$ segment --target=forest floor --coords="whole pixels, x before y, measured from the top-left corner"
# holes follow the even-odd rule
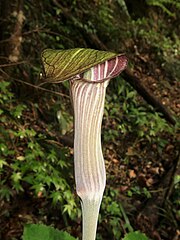
[[[180,136],[169,136],[162,133],[161,138],[169,140],[162,152],[158,150],[159,146],[145,142],[134,141],[133,136],[129,135],[125,139],[121,135],[118,142],[108,144],[103,147],[106,161],[107,177],[107,189],[111,188],[120,191],[119,201],[121,201],[130,221],[134,228],[146,233],[148,237],[154,240],[177,240],[180,234],[177,223],[180,220],[174,204],[176,196],[174,189],[173,178],[175,174],[180,174],[177,172],[178,164],[178,146],[177,141]],[[13,205],[1,203],[3,207],[3,211],[7,211],[7,215],[3,214],[0,225],[2,232],[2,240],[20,239],[22,235],[22,230],[25,223],[30,222],[43,222],[47,224],[53,224],[60,229],[62,228],[64,219],[60,218],[55,208],[50,208],[51,204],[41,196],[34,198],[28,191],[20,195],[14,200]],[[146,87],[154,93],[167,108],[171,110],[172,114],[179,115],[179,83],[170,78],[165,71],[154,62],[149,63],[150,55],[142,52],[135,57],[133,55],[133,60],[135,61],[134,74],[141,79]],[[81,228],[81,223],[79,219],[75,226],[75,222],[70,230],[73,236],[78,236]],[[27,117],[27,122],[31,123],[31,120],[34,119],[33,124],[37,124],[41,128],[37,120],[34,116],[33,108],[28,110]],[[99,231],[102,232],[106,224],[102,222],[99,227]],[[122,159],[122,156],[127,156],[127,160]],[[109,239],[105,235],[103,239]],[[71,147],[69,151],[74,151]]]

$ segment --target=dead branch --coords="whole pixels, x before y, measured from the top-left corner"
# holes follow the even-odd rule
[[[162,113],[164,118],[170,123],[175,126],[176,122],[174,118],[167,108],[152,94],[142,83],[138,77],[134,76],[133,72],[132,72],[129,68],[125,70],[123,74],[123,78],[141,95],[146,102],[155,108],[157,112]]]
[[[10,52],[9,57],[8,57],[11,62],[18,62],[20,56],[22,41],[22,33],[23,23],[25,19],[25,17],[22,8],[23,4],[23,0],[19,0],[17,6],[17,10],[16,10],[12,13],[13,15],[16,19],[16,21],[13,32],[10,38],[9,46],[11,47],[11,51]]]

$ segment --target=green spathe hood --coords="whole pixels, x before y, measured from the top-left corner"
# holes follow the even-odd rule
[[[66,80],[70,79],[84,72],[94,66],[98,64],[102,63],[115,57],[123,55],[124,54],[119,54],[105,51],[101,51],[92,49],[78,48],[74,48],[76,49],[60,50],[47,49],[42,52],[42,58],[44,69],[44,77],[47,82],[57,83]]]

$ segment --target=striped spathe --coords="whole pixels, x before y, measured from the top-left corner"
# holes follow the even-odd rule
[[[66,80],[70,80],[70,92],[74,113],[74,129],[75,133],[74,138],[74,161],[76,188],[77,193],[81,200],[83,220],[83,240],[95,240],[99,210],[105,188],[106,176],[105,167],[101,144],[101,129],[104,107],[106,89],[111,78],[118,76],[127,66],[127,57],[123,54],[118,54],[110,52],[100,51],[91,49],[75,48],[76,49],[62,50],[57,50],[47,49],[43,51],[42,56],[44,71],[44,82],[58,83]]]
[[[104,63],[98,64],[82,74],[81,79],[71,80],[71,93],[74,112],[74,128],[75,132],[74,145],[74,157],[75,171],[76,189],[77,193],[81,199],[83,214],[83,240],[95,240],[97,223],[100,205],[102,200],[106,179],[105,166],[102,152],[101,141],[101,128],[104,109],[104,104],[107,84],[108,85],[110,78],[118,75],[127,65],[127,58],[124,56],[117,56],[110,60],[106,60]]]

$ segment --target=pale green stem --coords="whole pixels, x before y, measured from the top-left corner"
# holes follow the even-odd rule
[[[74,149],[75,176],[76,184],[76,190],[78,195],[81,199],[82,210],[83,220],[83,240],[95,240],[96,236],[97,223],[100,206],[102,199],[105,186],[106,178],[105,168],[104,161],[102,153],[101,144],[101,127],[103,114],[106,89],[108,81],[101,83],[97,83],[95,84],[77,80],[71,81],[71,93],[73,102],[74,114],[74,125],[75,130]]]

